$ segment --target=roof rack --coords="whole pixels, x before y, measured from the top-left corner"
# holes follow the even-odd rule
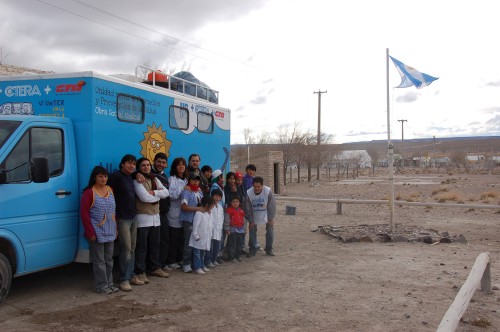
[[[208,86],[189,81],[173,75],[168,75],[159,70],[153,69],[141,65],[137,66],[135,71],[136,81],[151,85],[155,87],[172,90],[204,100],[213,103],[218,104],[219,95],[219,91],[211,89]],[[146,80],[139,75],[139,70],[143,73],[148,73]]]

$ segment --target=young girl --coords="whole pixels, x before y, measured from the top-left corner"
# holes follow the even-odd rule
[[[245,233],[245,219],[244,221],[245,214],[242,208],[240,208],[240,197],[236,195],[231,198],[230,205],[226,210],[224,222],[224,229],[228,237],[227,248],[228,256],[228,260],[233,262],[237,262],[241,261],[241,248],[243,236]]]
[[[193,221],[195,212],[205,212],[206,208],[199,206],[199,204],[203,195],[200,186],[200,176],[195,173],[189,173],[189,181],[187,187],[181,192],[181,209],[179,217],[184,233],[183,265],[183,271],[187,273],[192,271],[192,259],[193,251],[189,244],[193,227]]]
[[[189,242],[189,246],[193,248],[193,272],[201,275],[210,270],[204,265],[204,258],[206,251],[210,251],[210,248],[212,236],[212,228],[211,211],[214,206],[214,199],[209,196],[204,196],[199,205],[203,210],[196,212],[193,219],[193,226],[191,236]]]
[[[211,220],[213,227],[211,246],[210,251],[205,254],[205,265],[209,268],[214,267],[220,264],[217,261],[221,247],[221,243],[223,231],[224,215],[224,209],[220,202],[222,198],[222,192],[217,189],[212,192],[212,196],[214,199],[214,207],[211,212]]]
[[[85,236],[89,242],[90,251],[92,256],[95,285],[97,293],[105,295],[119,290],[114,286],[112,277],[114,242],[117,236],[117,227],[115,217],[115,199],[112,191],[110,187],[106,185],[108,178],[108,171],[104,168],[100,166],[95,166],[91,174],[88,185],[83,192],[81,200],[81,217]]]

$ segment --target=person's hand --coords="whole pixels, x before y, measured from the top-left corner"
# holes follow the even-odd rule
[[[252,229],[254,226],[254,222],[250,222],[249,225],[249,229]]]
[[[138,181],[137,182],[141,183],[141,184],[145,182],[145,177],[140,173],[136,173],[136,177],[134,178]]]
[[[95,235],[93,236],[88,239],[89,241],[90,242],[95,243],[96,241],[96,236]]]
[[[226,235],[229,236],[230,235],[230,231],[228,231],[230,230],[226,231]]]
[[[151,190],[147,192],[149,193],[149,194],[153,196],[155,196],[155,194],[153,190]]]
[[[192,192],[191,187],[190,187],[186,185],[184,188],[186,190]]]
[[[267,224],[273,227],[274,225],[274,220],[268,220]]]

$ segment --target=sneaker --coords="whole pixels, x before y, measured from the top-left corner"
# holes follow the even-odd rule
[[[215,266],[215,264],[210,262],[210,263],[206,265],[208,268],[214,268]]]
[[[136,275],[134,275],[130,281],[130,284],[138,286],[139,285],[143,285],[145,284],[144,281],[143,281]]]
[[[275,255],[272,250],[270,251],[266,251],[266,255],[269,256],[275,256]]]
[[[181,267],[182,266],[176,263],[172,263],[174,264],[167,265],[168,267],[174,270],[176,269],[180,269]]]
[[[156,270],[150,273],[150,275],[164,278],[168,278],[170,276],[169,273],[166,272],[159,268],[159,269]]]
[[[204,267],[201,269],[205,272],[209,272],[211,270],[209,268],[205,267]]]
[[[238,263],[240,262],[236,259],[232,259],[231,262],[234,263]]]
[[[97,292],[98,294],[103,295],[108,295],[112,293],[112,290],[111,289],[106,287],[107,288],[98,289]]]
[[[217,257],[216,260],[216,264],[217,262],[219,266],[220,265],[223,264],[223,260],[222,257]]]
[[[120,289],[123,291],[127,292],[132,291],[132,289],[130,285],[130,282],[127,280],[120,283]]]
[[[214,265],[217,266],[222,265],[216,261],[215,261]]]
[[[114,286],[115,285],[111,285],[107,287],[112,291],[110,292],[114,293],[119,291],[119,288]]]
[[[183,272],[187,273],[192,272],[192,269],[190,265],[184,265],[183,268]]]
[[[239,257],[237,258],[236,258],[238,262],[241,262],[243,260]]]
[[[150,282],[148,278],[147,277],[146,273],[142,273],[138,275],[137,274],[138,279],[142,281],[144,284],[148,284]]]
[[[171,266],[166,265],[162,267],[162,270],[166,272],[172,271],[174,269],[170,267]]]
[[[202,270],[204,269],[199,268],[201,269],[194,270],[193,273],[200,275],[204,275],[206,273]]]

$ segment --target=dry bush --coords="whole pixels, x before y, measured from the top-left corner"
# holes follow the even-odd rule
[[[421,194],[419,193],[411,193],[405,200],[405,201],[410,202],[415,202],[420,200]]]
[[[449,190],[449,188],[444,186],[440,186],[439,188],[432,190],[432,195],[435,195],[441,192],[448,192]]]
[[[444,203],[448,201],[454,201],[458,203],[464,203],[464,199],[462,195],[462,194],[455,192],[442,192],[437,195],[435,199],[440,203]]]
[[[445,179],[447,180],[441,182],[441,184],[447,184],[456,183],[457,181],[457,179],[455,178],[451,178]]]
[[[496,199],[497,198],[500,196],[500,193],[496,191],[489,191],[481,193],[480,198],[482,200]]]

